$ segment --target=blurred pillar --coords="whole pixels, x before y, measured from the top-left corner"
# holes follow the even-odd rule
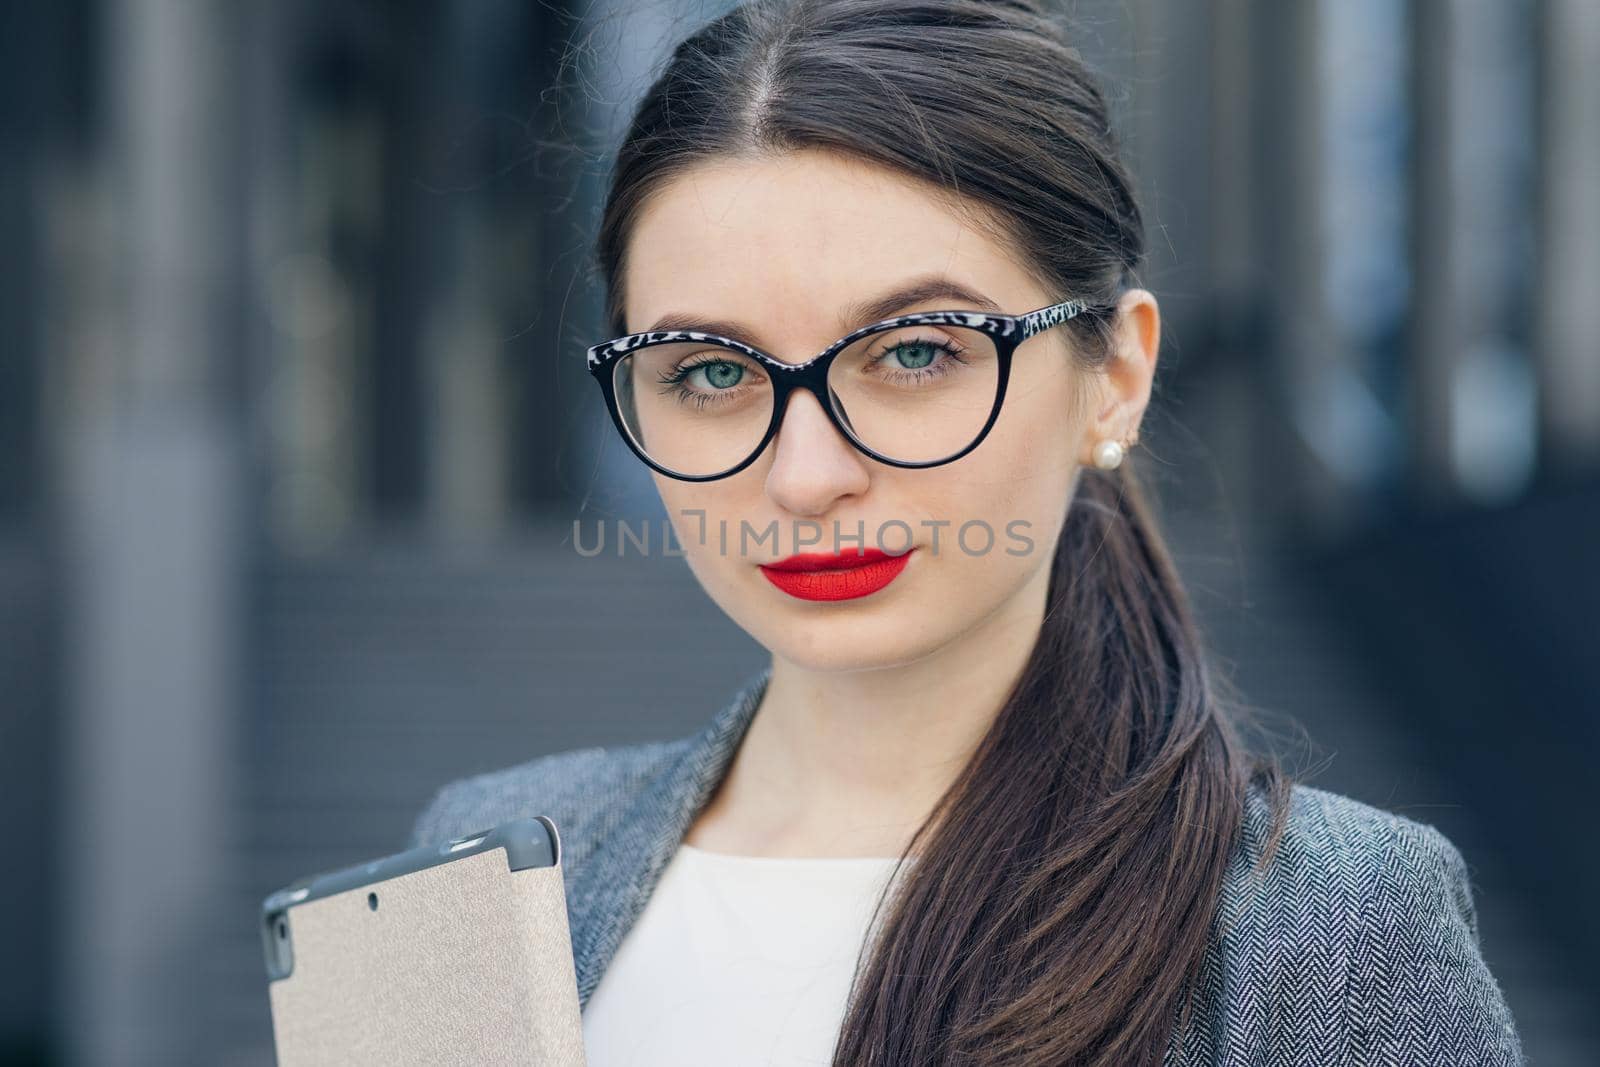
[[[1417,6],[1415,83],[1416,121],[1414,205],[1416,274],[1411,411],[1415,490],[1419,497],[1445,503],[1466,496],[1488,504],[1521,491],[1533,472],[1536,419],[1524,321],[1529,298],[1529,131],[1534,114],[1523,44],[1530,29],[1522,6],[1425,0]]]
[[[385,121],[378,187],[381,253],[376,269],[376,319],[372,322],[373,342],[365,351],[367,362],[362,395],[372,430],[366,459],[372,512],[379,522],[414,523],[422,513],[427,410],[422,386],[420,349],[425,312],[438,277],[438,197],[421,184],[427,161],[440,141],[460,134],[447,128],[438,96],[443,87],[438,36],[444,11],[437,0],[419,0],[387,10],[385,24],[392,36],[382,69],[381,98]]]
[[[1536,344],[1540,368],[1545,458],[1555,467],[1575,470],[1582,464],[1594,465],[1600,454],[1600,300],[1595,297],[1600,285],[1600,192],[1600,5],[1590,0],[1546,0],[1542,5],[1541,156],[1539,288],[1537,294]]]
[[[1423,0],[1417,5],[1415,96],[1416,100],[1414,261],[1428,266],[1417,273],[1412,348],[1414,362],[1410,419],[1415,488],[1420,496],[1437,495],[1452,486],[1450,450],[1451,422],[1448,400],[1453,371],[1470,328],[1459,316],[1458,287],[1452,276],[1459,247],[1459,235],[1455,226],[1458,176],[1452,160],[1454,97],[1460,91],[1458,66],[1451,61],[1457,32],[1454,6],[1444,0]]]
[[[0,357],[0,522],[27,522],[39,492],[38,364],[36,360],[41,245],[32,181],[43,171],[41,148],[50,118],[61,118],[59,55],[52,55],[57,36],[45,32],[51,21],[49,12],[21,5],[0,11],[0,29],[7,43],[0,50],[0,161],[0,230],[7,248],[7,284],[0,288],[0,337],[6,338],[7,350]],[[17,47],[20,41],[31,41],[31,47]]]
[[[196,1043],[206,1009],[216,917],[209,906],[226,880],[227,740],[237,706],[238,546],[236,507],[242,425],[234,376],[232,320],[239,300],[235,144],[233,7],[172,0],[126,0],[104,10],[107,207],[111,239],[101,344],[83,355],[61,442],[68,481],[64,499],[66,596],[63,882],[64,935],[60,1041],[67,1063],[132,1065],[206,1062]]]
[[[52,813],[38,802],[49,792],[56,753],[49,666],[54,650],[55,573],[48,550],[49,490],[42,439],[45,356],[50,235],[45,219],[52,179],[64,169],[82,116],[73,109],[72,13],[65,4],[0,6],[0,239],[5,251],[5,284],[0,290],[0,482],[0,734],[0,775],[9,801],[0,812],[0,831],[13,856],[47,856],[58,829]],[[0,1063],[23,1062],[32,1055],[42,1060],[48,988],[55,966],[47,934],[54,907],[49,868],[43,864],[12,862],[0,887],[0,943],[9,959],[27,962],[0,974]]]
[[[1268,508],[1273,495],[1256,451],[1268,413],[1262,391],[1268,354],[1261,313],[1264,289],[1260,258],[1260,171],[1255,164],[1260,127],[1258,122],[1257,59],[1261,48],[1251,0],[1212,0],[1209,6],[1209,94],[1205,123],[1210,147],[1201,156],[1208,169],[1208,236],[1203,263],[1208,279],[1200,288],[1210,299],[1212,365],[1203,390],[1194,391],[1194,403],[1211,409],[1204,421],[1204,444],[1215,457],[1213,468],[1228,480],[1229,521],[1248,522]]]
[[[1332,400],[1348,373],[1347,355],[1339,350],[1331,310],[1326,301],[1326,240],[1320,224],[1326,213],[1326,77],[1318,38],[1324,1],[1286,4],[1270,0],[1255,0],[1253,15],[1257,136],[1254,144],[1260,271],[1266,317],[1261,338],[1266,350],[1253,364],[1258,405],[1279,409],[1259,422],[1252,481],[1261,489],[1253,501],[1265,526],[1287,525],[1323,538],[1337,536],[1356,516]]]
[[[449,148],[430,146],[421,170],[438,189],[425,224],[434,232],[437,263],[420,317],[419,355],[425,434],[422,477],[426,519],[443,546],[475,545],[502,534],[513,513],[512,384],[523,376],[507,373],[506,338],[533,328],[508,324],[499,305],[507,266],[518,278],[527,303],[537,304],[540,288],[534,281],[549,276],[543,247],[517,241],[496,180],[514,168],[497,159],[496,92],[509,67],[538,67],[525,43],[549,38],[528,32],[534,9],[502,3],[451,6],[436,12],[437,24],[426,35],[430,47],[416,57],[428,112],[422,124],[448,136]],[[528,411],[529,418],[543,426],[555,423],[552,412]],[[521,104],[536,97],[536,88],[511,97]],[[516,260],[507,251],[514,246],[532,254]],[[541,219],[549,198],[534,196]],[[540,364],[554,357],[540,351]]]

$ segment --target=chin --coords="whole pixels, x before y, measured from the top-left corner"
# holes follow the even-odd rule
[[[761,626],[751,631],[770,652],[802,669],[819,672],[848,672],[892,668],[912,663],[936,653],[956,635],[925,631],[911,620],[915,613],[905,609],[871,619],[821,615],[800,621],[764,616]]]
[[[820,673],[844,673],[886,669],[906,665],[925,657],[932,650],[921,648],[911,648],[902,642],[881,646],[856,640],[834,641],[819,645],[796,646],[791,639],[768,647],[773,654],[806,671]]]

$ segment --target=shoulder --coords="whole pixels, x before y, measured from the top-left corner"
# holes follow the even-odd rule
[[[1271,872],[1263,882],[1281,911],[1305,914],[1335,904],[1345,905],[1352,936],[1369,941],[1376,935],[1391,939],[1446,929],[1476,945],[1480,935],[1470,873],[1461,851],[1444,833],[1427,823],[1331,791],[1297,783],[1290,788],[1282,835],[1273,854],[1264,855],[1274,814],[1264,790],[1251,789],[1247,800],[1240,869],[1231,873],[1237,885],[1249,885],[1257,867],[1269,861]]]
[[[435,844],[522,817],[546,815],[552,818],[561,834],[564,853],[576,860],[585,850],[585,843],[598,837],[626,813],[641,794],[658,785],[664,773],[689,743],[689,738],[610,746],[593,746],[543,755],[517,764],[453,780],[439,787],[414,821],[408,840],[409,848]]]
[[[1269,849],[1276,812],[1265,789],[1250,788],[1239,843],[1227,872],[1199,985],[1210,1006],[1199,1024],[1207,1040],[1296,1056],[1318,1034],[1319,1054],[1338,1062],[1442,1062],[1486,1064],[1522,1064],[1519,1041],[1500,988],[1482,957],[1470,872],[1458,847],[1436,827],[1328,790],[1296,783],[1288,789],[1276,849]]]
[[[1266,791],[1255,786],[1248,792],[1239,859],[1263,864],[1269,857],[1279,872],[1279,885],[1303,885],[1315,892],[1396,887],[1413,891],[1453,884],[1467,885],[1468,874],[1461,852],[1443,833],[1431,825],[1334,792],[1296,782],[1289,788],[1281,838],[1270,857],[1264,855],[1275,813]],[[1476,937],[1476,915],[1471,913],[1472,931]],[[1470,908],[1469,898],[1455,902]]]

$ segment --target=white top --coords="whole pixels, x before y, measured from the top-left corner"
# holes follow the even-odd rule
[[[745,856],[706,851],[684,842],[670,861],[651,896],[584,1008],[583,1025],[588,1067],[795,1067],[830,1064],[855,965],[875,906],[897,860],[890,858],[800,858]],[[914,861],[908,859],[899,876],[903,879]]]

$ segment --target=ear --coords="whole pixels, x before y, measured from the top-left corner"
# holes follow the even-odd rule
[[[1119,298],[1110,356],[1102,369],[1099,398],[1088,424],[1089,439],[1084,444],[1085,455],[1090,457],[1098,442],[1109,439],[1125,444],[1136,437],[1150,398],[1159,351],[1161,320],[1159,306],[1153,294],[1146,289],[1130,289]]]

